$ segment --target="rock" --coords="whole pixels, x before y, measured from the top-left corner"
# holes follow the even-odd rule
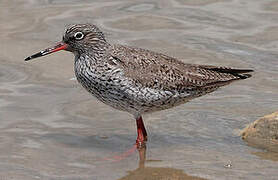
[[[249,145],[259,148],[265,149],[272,152],[278,152],[278,111],[268,115],[267,115],[259,119],[252,123],[244,129],[241,133],[242,139],[246,141]]]

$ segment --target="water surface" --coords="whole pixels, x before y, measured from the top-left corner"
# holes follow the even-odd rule
[[[253,68],[255,72],[252,78],[232,84],[213,93],[172,109],[152,114],[144,117],[149,135],[143,171],[150,173],[169,172],[173,179],[179,175],[184,178],[194,176],[209,179],[259,179],[277,179],[277,158],[265,154],[261,151],[248,146],[239,138],[239,131],[249,123],[262,116],[278,110],[278,52],[278,23],[278,5],[277,1],[258,0],[234,1],[220,0],[170,0],[152,1],[96,0],[92,1],[38,0],[20,0],[16,1],[2,0],[0,8],[0,24],[1,28],[0,39],[0,103],[0,179],[62,179],[67,180],[86,179],[90,180],[127,179],[140,167],[139,153],[133,147],[136,136],[136,127],[133,117],[125,113],[114,110],[98,101],[78,85],[73,78],[73,54],[62,52],[26,63],[23,59],[61,39],[65,24],[90,22],[96,24],[103,30],[110,42],[130,45],[149,49],[176,57],[188,63],[208,64],[230,66],[242,68]]]

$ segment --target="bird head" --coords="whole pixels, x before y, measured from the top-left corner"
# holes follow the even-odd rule
[[[79,54],[83,52],[88,52],[97,53],[104,50],[107,44],[104,35],[99,29],[99,28],[94,25],[90,24],[72,24],[74,25],[69,25],[65,30],[62,41],[57,43],[53,46],[39,52],[33,55],[26,58],[25,61],[26,61],[43,56],[62,50],[64,50],[72,52],[75,54]]]

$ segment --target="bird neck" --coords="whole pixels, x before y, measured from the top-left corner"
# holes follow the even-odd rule
[[[111,46],[108,42],[104,41],[99,41],[98,43],[94,44],[93,43],[88,46],[85,47],[81,49],[78,52],[74,53],[78,56],[83,55],[81,54],[85,54],[93,59],[97,61],[98,60],[102,59],[106,54],[107,49]]]
[[[96,44],[92,44],[89,48],[89,49],[87,53],[94,57],[99,58],[103,57],[106,53],[107,49],[111,46],[108,42],[104,41],[100,41]]]

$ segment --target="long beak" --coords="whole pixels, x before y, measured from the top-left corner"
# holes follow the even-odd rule
[[[67,44],[63,42],[60,42],[58,43],[54,46],[46,49],[40,52],[26,58],[25,61],[28,61],[32,59],[47,55],[61,50],[66,50],[68,48],[68,44]]]

